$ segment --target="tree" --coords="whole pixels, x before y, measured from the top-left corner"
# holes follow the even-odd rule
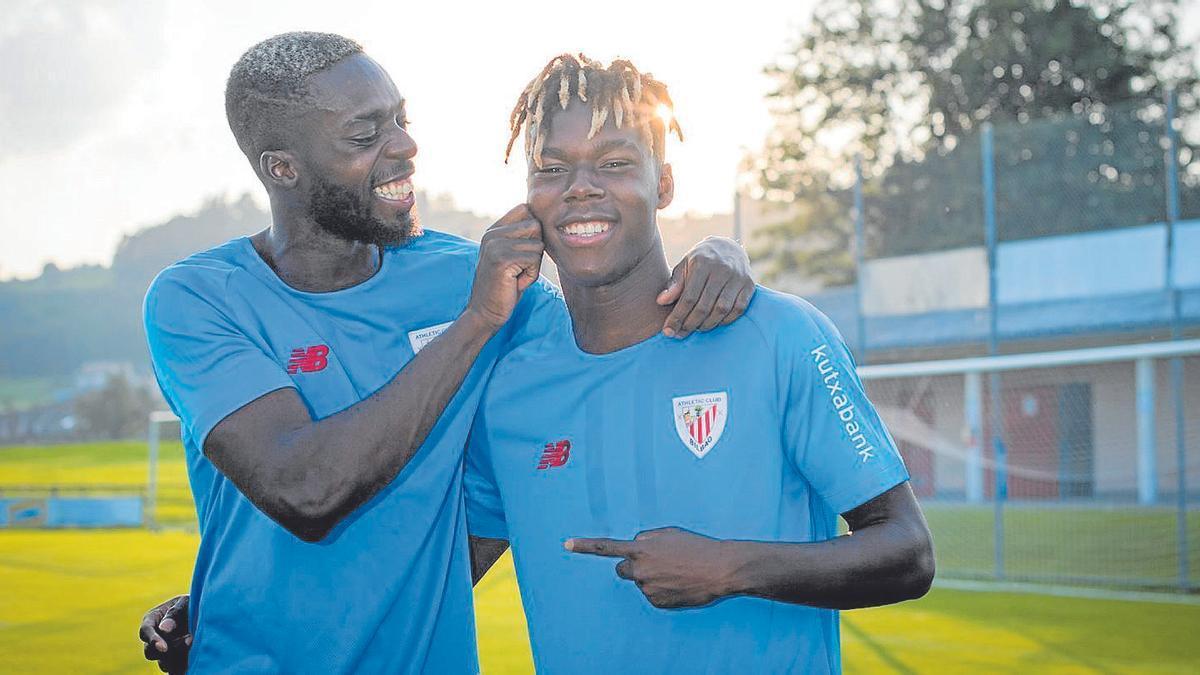
[[[152,398],[146,390],[130,382],[123,374],[110,375],[104,387],[81,394],[75,401],[75,411],[82,423],[84,432],[93,436],[109,439],[121,439],[141,435],[145,431],[148,415],[152,408]]]
[[[1060,0],[860,0],[821,5],[804,35],[768,72],[778,83],[770,98],[777,123],[758,166],[762,191],[770,199],[813,200],[816,195],[836,195],[841,203],[854,181],[850,158],[859,153],[868,181],[866,214],[869,254],[886,255],[981,242],[978,133],[983,122],[993,122],[997,130],[998,209],[1008,208],[999,225],[1002,240],[1103,226],[1132,225],[1161,217],[1162,176],[1163,92],[1167,84],[1176,88],[1181,116],[1190,118],[1197,111],[1200,89],[1190,45],[1180,43],[1176,33],[1177,0],[1104,0],[1084,4]],[[753,250],[782,269],[795,269],[837,284],[853,278],[853,269],[811,269],[789,261],[783,239],[803,240],[811,258],[850,260],[836,249],[851,238],[852,218],[848,207],[840,213],[808,208],[790,222],[766,232]],[[1200,185],[1200,163],[1191,144],[1179,153],[1189,189]],[[1185,209],[1200,209],[1195,189],[1185,194]]]

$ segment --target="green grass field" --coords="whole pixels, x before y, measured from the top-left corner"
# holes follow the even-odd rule
[[[8,407],[23,408],[52,400],[54,391],[68,383],[62,378],[38,377],[0,377],[0,407]]]
[[[1200,659],[1200,606],[1083,599],[936,589],[922,600],[899,606],[842,613],[844,666],[847,673],[969,672],[1154,673],[1193,672]],[[196,534],[187,530],[0,531],[0,672],[158,672],[142,660],[136,632],[142,611],[162,599],[186,589],[197,542]],[[0,449],[0,486],[104,483],[140,487],[145,482],[145,444],[136,443]],[[481,659],[486,673],[530,672],[530,656],[510,559],[506,556],[476,590]],[[163,502],[171,521],[182,525],[192,521],[178,445],[165,447],[160,480],[165,488],[182,493]],[[961,528],[964,535],[990,527],[990,519],[969,511],[941,511],[935,507],[929,511],[936,537],[939,529]],[[976,552],[970,538],[968,547],[939,542],[939,559],[959,555],[958,562],[990,561],[991,550]],[[1098,527],[1103,518],[1086,514],[1066,523],[1071,529]],[[1052,566],[1085,563],[1091,552],[1052,557]],[[1111,542],[1112,549],[1133,551],[1152,541]],[[1050,544],[1029,536],[1034,553]],[[1017,537],[1022,522],[1015,516],[1007,521]],[[1031,521],[1057,536],[1063,532]],[[1158,527],[1154,518],[1137,527]]]
[[[1178,582],[1178,556],[1176,548],[1176,511],[1168,507],[1047,507],[1016,504],[1007,506],[1004,514],[1005,568],[1009,577],[1038,577],[1050,579],[1075,579],[1102,578],[1123,581],[1128,585],[1173,586]],[[990,576],[994,568],[993,506],[930,503],[923,507],[936,541],[939,568],[962,575]],[[1187,515],[1190,578],[1193,586],[1200,585],[1200,512],[1193,508]]]

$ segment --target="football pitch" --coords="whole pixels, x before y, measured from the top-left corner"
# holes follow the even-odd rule
[[[1200,659],[1200,606],[936,589],[922,600],[892,607],[842,613],[843,662],[847,673],[1002,672],[1043,672],[1148,673],[1193,672]],[[178,445],[166,447],[161,467],[161,520],[181,527],[156,533],[143,530],[0,531],[0,672],[158,672],[142,660],[136,633],[141,614],[154,603],[186,589],[198,537],[185,526],[192,520]],[[145,485],[145,444],[125,443],[0,450],[0,485]],[[485,673],[530,673],[530,654],[510,559],[507,555],[476,588],[480,652]],[[983,515],[945,515],[932,508],[933,530],[962,527],[966,533],[984,528]],[[985,563],[991,553],[939,543],[939,558],[949,555]],[[1095,517],[1073,513],[1065,516],[1067,528],[1088,527]],[[1148,527],[1152,538],[1158,526],[1148,521],[1129,528],[1130,533]],[[1110,548],[1143,546],[1139,541],[1112,542]],[[1005,523],[1015,529],[1023,524],[1018,516]],[[1097,550],[1070,554],[1095,558]],[[1072,560],[1053,562],[1072,569]],[[1033,548],[1047,546],[1028,537]],[[1054,536],[1058,528],[1041,528]]]

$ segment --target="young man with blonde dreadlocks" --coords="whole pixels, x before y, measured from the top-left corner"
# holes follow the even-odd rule
[[[755,293],[743,320],[682,342],[663,339],[659,329],[667,310],[654,301],[668,274],[655,214],[671,202],[674,186],[671,166],[665,162],[666,133],[681,129],[658,114],[660,106],[673,107],[665,85],[623,60],[606,66],[581,56],[556,56],[521,94],[511,119],[513,140],[524,130],[528,175],[528,203],[559,273],[571,320],[502,357],[480,405],[467,454],[468,525],[473,535],[511,541],[536,667],[546,673],[620,672],[823,673],[840,671],[837,609],[879,605],[922,596],[931,584],[934,566],[930,536],[897,450],[857,379],[853,360],[838,332],[823,315],[803,300],[764,288]],[[853,536],[837,536],[838,513],[849,523]],[[732,309],[749,298],[739,295],[718,302]]]

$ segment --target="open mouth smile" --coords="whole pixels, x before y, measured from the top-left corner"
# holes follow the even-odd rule
[[[610,221],[598,220],[589,220],[585,221],[574,222],[559,226],[556,228],[560,234],[563,242],[570,246],[587,246],[600,244],[610,236],[614,228],[614,224]]]
[[[373,188],[373,193],[381,200],[403,206],[410,206],[414,201],[414,191],[412,182],[410,177],[403,177],[394,179],[386,183],[377,186]]]

